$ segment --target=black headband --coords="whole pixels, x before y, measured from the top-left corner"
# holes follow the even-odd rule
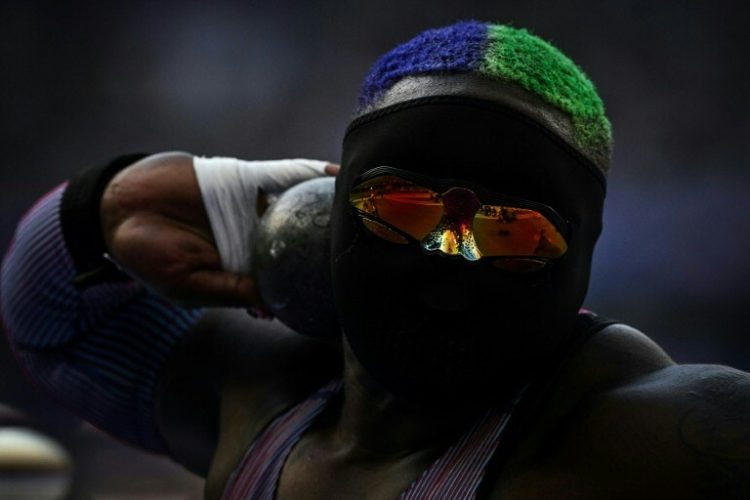
[[[344,144],[351,134],[362,126],[407,109],[438,104],[445,104],[477,108],[500,113],[511,119],[519,121],[535,130],[551,141],[583,167],[592,174],[605,193],[606,191],[607,179],[597,166],[578,150],[552,131],[529,116],[500,103],[474,97],[450,95],[422,97],[401,102],[378,109],[355,118],[346,128],[344,139]]]

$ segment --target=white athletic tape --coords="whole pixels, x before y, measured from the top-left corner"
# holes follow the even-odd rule
[[[277,195],[300,182],[326,175],[324,169],[330,162],[306,159],[294,159],[263,161],[246,161],[233,158],[216,157],[212,158],[194,157],[193,162],[201,193],[221,259],[222,267],[226,270],[242,274],[249,274],[252,268],[252,246],[259,219],[256,210],[258,188],[267,193]]]

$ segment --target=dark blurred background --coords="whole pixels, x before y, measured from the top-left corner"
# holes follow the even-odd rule
[[[0,245],[6,249],[18,219],[37,197],[79,169],[124,152],[178,150],[251,159],[306,157],[336,161],[361,79],[378,55],[422,30],[469,18],[497,21],[531,29],[570,55],[597,84],[613,124],[616,145],[605,214],[605,230],[597,250],[587,307],[628,322],[657,340],[678,362],[726,364],[750,370],[747,297],[750,290],[750,103],[749,90],[750,8],[746,2],[660,1],[452,1],[383,0],[296,2],[290,0],[260,1],[206,2],[3,2],[0,11],[2,196],[0,200]],[[72,499],[201,498],[202,481],[164,459],[132,450],[76,420],[31,389],[12,360],[4,339],[0,343],[0,402],[26,411],[30,423],[61,440],[77,462]]]

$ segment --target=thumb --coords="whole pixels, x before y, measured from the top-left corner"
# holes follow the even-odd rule
[[[330,176],[337,176],[341,168],[339,164],[328,164],[325,168],[324,170],[326,174]]]

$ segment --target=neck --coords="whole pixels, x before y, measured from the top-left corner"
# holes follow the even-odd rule
[[[344,342],[345,365],[341,406],[332,431],[332,438],[341,452],[353,457],[370,460],[401,458],[420,453],[436,452],[457,439],[486,407],[443,404],[430,407],[414,404],[391,394],[370,377],[351,351],[348,344]]]

